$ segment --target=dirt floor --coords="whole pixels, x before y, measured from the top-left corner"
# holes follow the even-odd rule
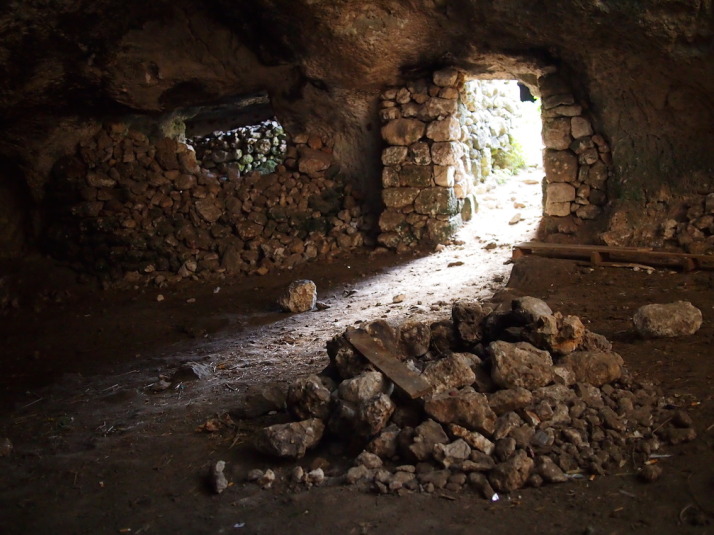
[[[714,400],[711,387],[714,376],[714,273],[633,270],[587,266],[574,261],[527,257],[510,266],[511,244],[532,238],[539,219],[538,197],[540,175],[535,171],[511,178],[499,190],[482,187],[480,213],[445,249],[411,256],[361,252],[287,272],[211,284],[189,283],[170,289],[97,290],[92,284],[78,284],[74,273],[39,260],[7,268],[0,290],[8,297],[0,328],[1,394],[0,439],[9,438],[15,449],[0,458],[0,534],[60,533],[340,533],[355,534],[544,533],[595,534],[646,533],[714,534]],[[271,468],[284,476],[296,464],[260,457],[249,446],[250,432],[280,415],[238,419],[253,394],[326,367],[325,341],[352,325],[382,317],[392,321],[447,318],[454,299],[486,300],[503,293],[541,297],[555,310],[580,316],[588,328],[609,338],[634,374],[659,382],[672,403],[690,412],[699,436],[696,441],[666,449],[673,456],[662,460],[663,477],[652,484],[641,483],[629,467],[617,474],[506,494],[490,503],[472,491],[383,497],[336,484],[295,492],[280,482],[268,491],[244,480],[250,468]],[[702,310],[705,322],[699,332],[685,339],[641,340],[634,334],[630,318],[641,304],[687,300]],[[274,302],[290,281],[302,278],[315,280],[324,310],[292,315],[280,313]],[[350,466],[350,458],[334,443],[308,455],[299,465],[323,467],[328,475]],[[171,377],[186,362],[204,363],[210,375],[201,380],[178,379],[159,392],[160,377]],[[230,486],[221,496],[212,493],[205,482],[209,464],[224,459]],[[212,433],[197,430],[210,418],[234,422]]]

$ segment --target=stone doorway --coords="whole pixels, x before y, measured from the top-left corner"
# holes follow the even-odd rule
[[[508,141],[507,131],[500,127],[494,129],[496,135],[491,135],[491,129],[478,124],[484,105],[478,105],[467,89],[471,83],[462,71],[451,67],[434,73],[432,78],[409,82],[403,87],[388,88],[381,95],[382,137],[387,146],[383,150],[382,197],[385,208],[380,217],[378,242],[390,249],[406,250],[420,244],[445,243],[477,210],[475,187],[486,169],[493,168],[493,156],[499,154],[499,138]],[[542,236],[556,235],[574,235],[583,224],[598,217],[607,201],[606,184],[612,162],[607,141],[595,132],[587,103],[577,100],[567,81],[558,74],[550,73],[540,77],[528,87],[541,98],[544,184]],[[491,84],[495,82],[474,81],[478,84]]]

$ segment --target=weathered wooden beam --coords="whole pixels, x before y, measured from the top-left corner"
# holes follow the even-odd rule
[[[588,259],[595,265],[605,265],[609,262],[615,261],[624,262],[637,262],[655,265],[674,267],[679,267],[686,271],[691,271],[697,269],[714,269],[714,255],[699,255],[668,251],[659,251],[644,247],[615,247],[596,245],[555,244],[532,242],[525,242],[514,245],[512,259],[516,260],[528,254],[557,258]]]
[[[431,392],[432,386],[425,378],[408,368],[393,352],[389,351],[379,339],[375,339],[362,329],[348,329],[345,334],[346,338],[354,347],[360,353],[413,399],[422,397]]]

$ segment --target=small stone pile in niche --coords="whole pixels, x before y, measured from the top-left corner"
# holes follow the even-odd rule
[[[317,136],[297,135],[286,149],[284,162],[271,173],[263,175],[254,171],[243,177],[232,167],[224,174],[200,167],[192,150],[185,144],[166,138],[154,142],[120,123],[101,129],[97,135],[81,144],[76,155],[63,160],[56,166],[57,190],[50,194],[59,224],[49,238],[59,254],[115,279],[131,282],[150,281],[159,285],[187,278],[212,278],[225,274],[265,274],[274,268],[290,268],[304,262],[331,256],[362,245],[369,225],[361,207],[360,194],[344,182],[332,157],[330,143]]]
[[[203,168],[213,170],[223,174],[231,170],[237,170],[240,175],[245,175],[255,170],[262,174],[272,173],[284,159],[287,149],[287,137],[281,125],[275,121],[265,121],[257,125],[241,127],[225,132],[215,132],[209,135],[190,139],[186,141],[194,148],[199,165]]]
[[[633,379],[607,339],[586,329],[578,317],[554,313],[544,301],[527,296],[494,308],[472,302],[454,302],[451,319],[430,323],[409,321],[396,328],[381,319],[364,325],[364,330],[432,385],[432,392],[421,399],[411,399],[348,343],[349,332],[328,342],[329,366],[323,373],[298,379],[287,390],[287,409],[296,422],[267,426],[255,436],[255,446],[264,453],[297,460],[325,440],[340,440],[358,455],[352,468],[328,470],[323,481],[356,485],[366,490],[385,493],[431,492],[440,489],[456,492],[468,486],[490,500],[497,493],[619,471],[628,466],[650,481],[662,472],[651,466],[662,446],[691,440],[697,437],[687,412],[672,409],[653,385]],[[300,466],[286,480],[311,485]]]

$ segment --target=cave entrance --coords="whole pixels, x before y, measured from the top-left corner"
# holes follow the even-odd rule
[[[497,220],[503,218],[515,225],[523,220],[529,220],[536,225],[540,219],[542,200],[543,156],[542,127],[539,99],[533,96],[526,85],[511,79],[490,80],[473,79],[466,81],[461,89],[457,117],[461,125],[463,151],[462,162],[476,201],[475,205],[499,210],[491,212],[488,219],[477,218],[479,227],[490,227],[502,223]]]

